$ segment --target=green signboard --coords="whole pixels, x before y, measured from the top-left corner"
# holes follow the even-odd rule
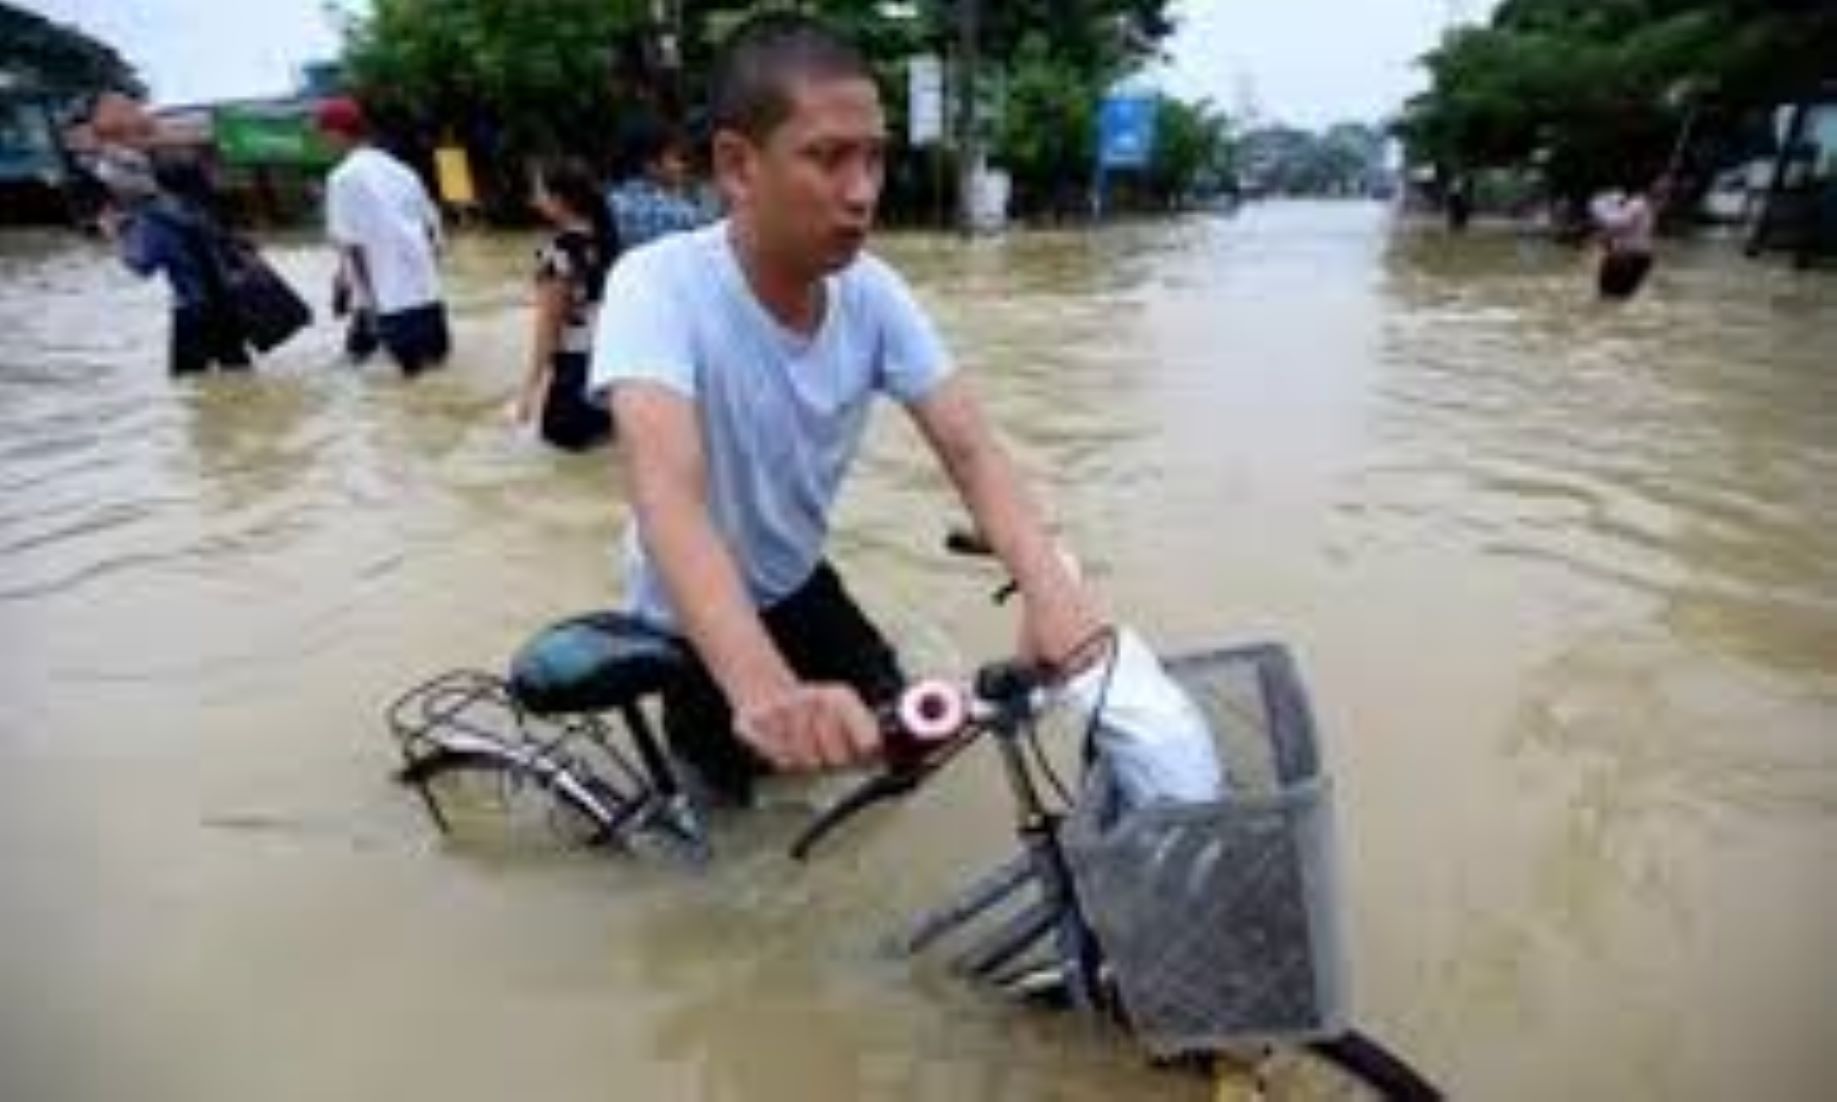
[[[321,167],[333,162],[335,155],[313,128],[307,115],[258,114],[230,109],[218,109],[213,116],[213,134],[218,153],[225,163],[238,166],[277,165]]]

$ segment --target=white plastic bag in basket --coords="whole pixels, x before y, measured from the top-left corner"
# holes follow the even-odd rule
[[[1171,677],[1136,632],[1126,627],[1116,630],[1114,658],[1092,665],[1065,684],[1059,694],[1086,723],[1102,699],[1096,732],[1097,749],[1111,765],[1125,809],[1166,802],[1187,803],[1214,801],[1223,797],[1223,772],[1207,720],[1197,705]]]

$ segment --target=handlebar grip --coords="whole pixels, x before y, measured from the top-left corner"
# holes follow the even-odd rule
[[[856,787],[815,818],[792,844],[791,853],[796,860],[805,860],[820,840],[857,813],[878,802],[907,793],[917,786],[927,773],[951,755],[951,747],[969,724],[969,706],[960,689],[947,682],[931,680],[913,684],[880,713],[885,769]]]
[[[921,765],[938,746],[960,733],[968,718],[968,706],[960,689],[947,682],[930,680],[916,683],[908,687],[882,717],[882,729],[884,753],[888,766],[896,771]]]

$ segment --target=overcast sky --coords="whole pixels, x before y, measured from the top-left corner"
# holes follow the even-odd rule
[[[1426,77],[1413,62],[1434,45],[1451,21],[1483,21],[1496,0],[1176,0],[1180,29],[1170,44],[1173,62],[1161,76],[1168,90],[1183,97],[1208,96],[1234,115],[1251,106],[1263,119],[1316,127],[1342,120],[1376,122],[1395,111],[1408,96],[1426,87]]]
[[[1424,83],[1412,61],[1432,45],[1451,18],[1482,19],[1494,0],[1176,0],[1182,27],[1170,44],[1173,61],[1159,77],[1169,90],[1183,96],[1206,95],[1230,111],[1253,105],[1263,118],[1316,126],[1342,119],[1376,121]],[[62,22],[70,22],[116,47],[143,72],[157,101],[166,104],[281,93],[291,89],[300,62],[335,56],[338,41],[322,0],[13,0]]]

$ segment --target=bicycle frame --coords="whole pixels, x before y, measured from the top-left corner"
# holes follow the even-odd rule
[[[963,730],[944,742],[940,751],[905,772],[896,770],[875,778],[819,816],[792,848],[793,855],[803,859],[817,840],[870,802],[911,791],[971,742],[985,734],[993,737],[1012,804],[1021,854],[978,879],[945,904],[920,916],[894,945],[910,956],[1032,886],[1036,898],[958,954],[958,969],[1020,994],[1060,996],[1083,1013],[1110,1007],[1102,985],[1101,954],[1094,934],[1079,907],[1069,865],[1058,841],[1062,814],[1046,805],[1021,741],[1032,736],[1042,697],[1039,672],[1009,663],[989,665],[977,676]],[[1050,937],[1051,962],[1043,966],[1028,961],[1029,953]]]
[[[623,704],[615,712],[634,742],[639,762],[634,764],[619,748],[608,718],[587,712],[539,721],[530,715],[495,675],[456,669],[410,689],[389,706],[386,718],[403,761],[396,778],[414,789],[437,829],[445,835],[451,825],[430,783],[439,773],[471,764],[531,782],[581,814],[594,827],[593,840],[629,844],[647,832],[661,836],[693,864],[705,863],[712,855],[698,811],[681,788],[636,704]],[[580,741],[590,744],[611,771],[586,768],[572,749]],[[495,725],[477,722],[481,712],[496,720]]]

